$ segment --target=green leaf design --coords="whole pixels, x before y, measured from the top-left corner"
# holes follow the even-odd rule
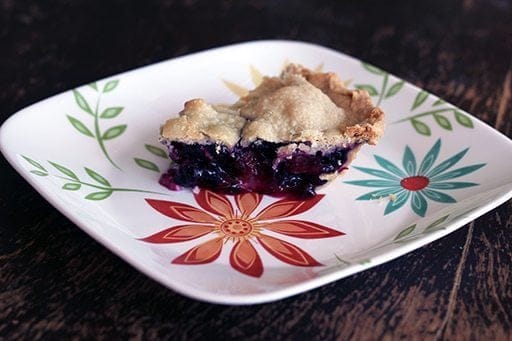
[[[93,112],[90,107],[88,103],[78,90],[74,89],[73,92],[75,100],[75,101],[81,109],[90,114],[93,115]]]
[[[26,156],[22,155],[21,155],[25,160],[33,166],[44,172],[48,172],[47,171],[41,164],[30,158]]]
[[[371,175],[381,178],[390,180],[394,180],[398,182],[399,182],[401,178],[387,172],[381,170],[363,167],[354,166],[353,168],[365,173]]]
[[[432,230],[433,228],[438,226],[442,223],[447,219],[449,215],[446,215],[442,217],[433,222],[425,228],[424,232],[429,231],[427,230]]]
[[[81,188],[81,184],[77,183],[67,183],[62,186],[62,189],[67,190],[75,191],[80,189]]]
[[[120,114],[123,109],[123,107],[112,107],[105,109],[100,116],[101,118],[105,118],[109,119],[114,118]]]
[[[138,158],[134,158],[135,163],[139,166],[143,168],[157,172],[161,172],[160,171],[157,165],[154,163],[150,161]]]
[[[90,168],[84,167],[84,170],[85,168],[87,174],[94,180],[99,183],[107,187],[111,187],[111,184],[102,176]]]
[[[433,116],[438,125],[447,130],[452,130],[452,126],[449,120],[444,116],[440,114],[434,114]]]
[[[73,127],[81,133],[85,135],[90,137],[94,137],[94,134],[81,122],[77,119],[69,115],[67,115],[68,120],[69,120]]]
[[[363,62],[362,64],[363,68],[372,73],[378,75],[384,75],[385,73],[384,71],[379,68],[376,67],[370,64],[366,63]]]
[[[416,228],[416,224],[414,224],[410,226],[401,231],[394,239],[395,241],[399,239],[403,238],[408,235],[412,233],[415,229]]]
[[[49,174],[42,171],[36,170],[32,170],[29,172],[39,176],[49,176],[47,175]]]
[[[95,138],[102,152],[109,162],[116,168],[120,169],[118,165],[114,162],[108,152],[104,142],[106,140],[112,139],[122,134],[126,129],[127,125],[118,125],[105,130],[100,125],[100,119],[111,119],[117,117],[125,108],[117,106],[113,107],[109,107],[100,112],[98,111],[100,103],[101,95],[99,92],[96,96],[96,103],[93,111],[85,98],[76,88],[73,92],[75,100],[80,108],[93,116],[94,121],[90,128],[76,118],[68,115],[67,117],[70,122],[78,131],[87,136]],[[114,90],[119,85],[119,80],[111,80],[104,83],[102,91],[104,93]],[[88,85],[95,90],[98,91],[98,83],[92,83]]]
[[[145,144],[145,146],[146,150],[147,150],[154,155],[164,158],[168,158],[167,152],[163,149],[149,144]]]
[[[422,104],[424,103],[427,98],[429,94],[425,91],[423,90],[419,92],[415,98],[414,102],[411,108],[411,111],[414,110]]]
[[[103,200],[107,198],[111,195],[112,195],[113,191],[109,191],[111,190],[107,191],[95,192],[88,194],[85,198],[85,199],[99,201],[99,200]]]
[[[119,136],[120,135],[126,130],[127,126],[128,125],[120,125],[109,128],[107,131],[106,131],[103,133],[102,138],[103,140],[107,140],[112,139]]]
[[[432,105],[433,106],[438,106],[442,104],[443,104],[447,103],[441,99],[437,99]]]
[[[79,180],[79,179],[75,173],[69,169],[61,165],[51,161],[48,161],[52,166],[65,175],[75,180]]]
[[[392,96],[399,92],[402,88],[404,86],[405,82],[402,80],[392,85],[387,92],[385,96],[385,98],[391,97]]]
[[[423,189],[422,192],[428,199],[438,202],[443,203],[454,203],[457,201],[452,197],[442,192],[429,189]]]
[[[473,123],[469,117],[459,111],[455,111],[454,113],[456,121],[463,126],[468,128],[472,128],[474,127]]]
[[[431,131],[429,127],[424,123],[414,118],[413,118],[410,120],[414,128],[418,133],[422,135],[429,136],[431,135]]]
[[[418,215],[422,217],[424,217],[425,216],[428,205],[427,201],[426,200],[423,195],[419,192],[413,192],[412,194],[412,198],[411,203],[413,211]]]
[[[390,200],[385,209],[384,214],[385,215],[389,214],[402,207],[407,201],[409,197],[411,192],[409,191],[403,191],[398,193],[394,199],[395,200]]]
[[[388,188],[380,190],[373,191],[360,196],[355,199],[360,201],[365,200],[376,200],[387,197],[391,195],[395,195],[404,189],[400,188],[402,187],[397,186],[396,187]]]
[[[432,178],[450,168],[453,166],[462,159],[469,149],[468,147],[460,152],[442,162],[435,167],[426,174],[427,177]]]
[[[407,176],[403,171],[391,162],[384,158],[377,155],[373,155],[378,164],[385,169],[401,178],[403,178]]]
[[[433,146],[427,153],[424,158],[421,164],[419,169],[418,174],[423,175],[430,169],[435,162],[439,154],[441,146],[441,141],[442,140],[438,139]]]
[[[355,85],[356,88],[362,90],[366,90],[370,96],[376,96],[378,95],[378,91],[377,90],[374,86],[367,84],[363,84],[359,85]]]
[[[40,176],[48,176],[50,175],[57,178],[67,180],[61,187],[63,190],[72,191],[77,191],[85,187],[89,187],[98,192],[88,194],[85,198],[89,200],[102,200],[107,198],[117,191],[146,193],[165,194],[163,193],[153,192],[141,189],[125,188],[113,188],[107,179],[92,169],[85,167],[84,168],[89,177],[95,180],[90,182],[80,180],[74,172],[68,168],[52,161],[47,162],[58,171],[51,174],[41,165],[37,162],[25,156],[21,155],[28,162],[36,167],[36,170],[30,170],[31,173]]]
[[[403,157],[403,166],[407,174],[410,176],[416,175],[416,168],[417,168],[415,156],[409,146],[406,146],[405,151]]]
[[[119,80],[112,80],[108,82],[107,82],[104,87],[103,89],[103,93],[109,92],[113,90],[118,86]]]

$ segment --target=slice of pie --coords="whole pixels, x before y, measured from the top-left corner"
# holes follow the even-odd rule
[[[376,144],[384,129],[384,114],[381,109],[374,107],[367,92],[363,90],[349,90],[334,73],[318,73],[293,64],[286,67],[279,77],[265,77],[260,85],[232,105],[211,105],[200,99],[194,99],[187,102],[177,118],[170,119],[162,126],[160,140],[168,149],[172,162],[168,171],[160,178],[160,183],[172,190],[197,186],[229,194],[245,192],[254,192],[279,195],[290,195],[301,198],[314,196],[317,187],[326,183],[345,170],[363,144]]]

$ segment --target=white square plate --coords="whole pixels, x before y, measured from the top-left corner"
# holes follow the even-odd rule
[[[120,74],[55,96],[24,109],[12,116],[2,127],[0,137],[2,151],[14,168],[51,203],[87,233],[142,272],[179,293],[205,301],[228,304],[250,304],[276,300],[317,287],[390,260],[444,236],[509,199],[512,192],[512,144],[510,140],[469,114],[377,68],[327,48],[299,42],[281,41],[261,41],[234,45],[194,54]],[[220,196],[204,191],[169,191],[158,184],[159,175],[166,170],[169,161],[157,141],[159,126],[168,118],[179,112],[187,99],[201,97],[212,103],[234,102],[237,97],[260,82],[262,75],[277,75],[287,62],[299,63],[310,68],[335,72],[350,86],[366,89],[386,113],[387,131],[377,147],[364,146],[346,175],[321,190],[315,200],[306,202],[280,200],[266,195]]]

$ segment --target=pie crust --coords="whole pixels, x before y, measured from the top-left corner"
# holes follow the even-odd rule
[[[281,193],[307,197],[315,194],[315,188],[334,178],[345,170],[363,144],[376,144],[384,131],[384,114],[381,109],[373,106],[371,98],[365,90],[349,90],[336,74],[315,72],[296,64],[289,64],[278,77],[264,77],[260,85],[232,105],[212,105],[201,99],[193,99],[186,102],[178,117],[167,120],[161,128],[160,141],[169,148],[172,163],[168,173],[162,176],[161,183],[170,188],[198,186],[229,193],[253,191],[267,193]]]

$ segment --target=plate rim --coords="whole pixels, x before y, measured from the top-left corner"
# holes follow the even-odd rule
[[[129,252],[112,241],[106,236],[87,226],[87,222],[74,215],[72,211],[61,204],[56,197],[26,171],[16,159],[18,154],[11,153],[5,134],[17,120],[22,119],[24,112],[45,102],[51,101],[56,97],[73,90],[69,89],[29,105],[10,115],[2,124],[0,128],[0,150],[10,165],[48,202],[75,225],[107,249],[137,270],[166,287],[182,295],[205,302],[220,304],[237,305],[258,304],[270,302],[296,295],[377,266],[395,259],[445,236],[451,233],[507,201],[512,197],[512,189],[494,198],[486,204],[479,206],[468,215],[455,222],[450,222],[446,229],[431,234],[376,255],[372,259],[371,265],[352,264],[340,269],[295,283],[282,288],[266,292],[243,294],[225,294],[202,290],[176,282],[155,268],[145,266],[144,261],[137,261],[136,257],[130,256]],[[156,68],[163,64],[192,57],[251,45],[272,44],[280,45],[284,44],[313,49],[318,49],[330,52],[358,62],[361,60],[331,48],[308,42],[291,40],[255,40],[221,46],[196,52],[146,65],[105,77],[98,81],[113,77],[121,77],[126,74],[138,72],[147,68]],[[511,140],[501,132],[493,128],[485,122],[454,105],[458,109],[469,115],[479,123],[481,129],[487,129],[487,133],[499,136],[502,142],[512,144]],[[426,91],[406,81],[407,85],[412,87],[416,91]],[[129,239],[127,234],[116,231],[124,238]]]

